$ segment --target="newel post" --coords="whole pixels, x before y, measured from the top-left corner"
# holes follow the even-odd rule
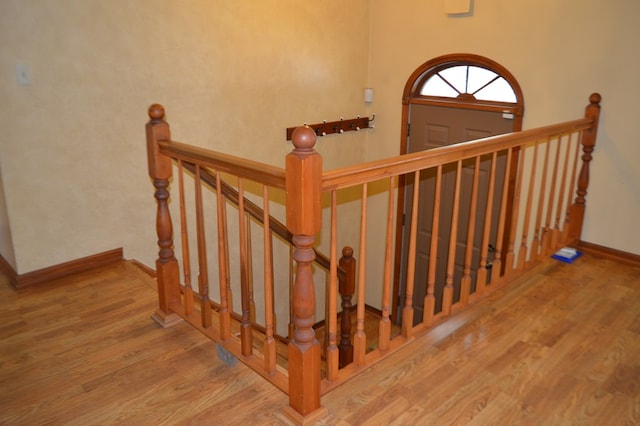
[[[315,289],[312,272],[312,263],[315,258],[313,247],[316,234],[321,231],[322,158],[314,149],[316,138],[315,132],[310,128],[305,126],[296,128],[292,134],[293,150],[286,156],[286,224],[293,236],[294,249],[293,258],[296,264],[293,291],[293,314],[294,332],[288,348],[289,390],[289,407],[285,408],[285,412],[299,423],[304,423],[311,413],[320,414],[320,377],[321,349],[312,327],[315,321]]]
[[[168,123],[164,119],[165,112],[162,105],[154,104],[149,107],[148,113],[150,120],[146,125],[147,150],[149,175],[155,188],[154,196],[157,201],[156,230],[157,231],[159,252],[156,264],[159,307],[151,317],[163,327],[169,326],[182,319],[170,309],[172,304],[180,303],[179,274],[178,264],[173,252],[172,225],[168,203],[170,195],[168,188],[170,179],[172,175],[172,166],[171,159],[159,152],[158,141],[170,141],[170,132]]]
[[[597,93],[593,93],[590,97],[590,103],[586,108],[585,113],[585,117],[592,120],[592,125],[590,129],[586,130],[582,133],[582,146],[583,152],[581,169],[578,177],[576,193],[577,196],[571,208],[570,217],[569,242],[576,243],[580,241],[585,212],[586,204],[585,199],[589,182],[589,169],[593,151],[595,146],[600,112],[601,95]]]

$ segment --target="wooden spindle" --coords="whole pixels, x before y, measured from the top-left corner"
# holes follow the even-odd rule
[[[586,203],[586,198],[589,181],[589,169],[593,151],[595,146],[600,110],[601,95],[597,93],[590,95],[590,103],[586,108],[585,117],[591,119],[593,124],[591,128],[583,132],[582,143],[583,154],[582,157],[582,163],[578,180],[575,201],[571,209],[571,221],[569,235],[569,240],[575,244],[580,240],[584,218]]]
[[[435,285],[438,253],[439,227],[440,218],[441,198],[442,165],[438,165],[436,173],[435,191],[434,200],[432,222],[428,272],[427,285],[427,291],[424,299],[423,322],[426,326],[430,326],[433,322],[435,311]]]
[[[537,161],[539,145],[539,141],[536,139],[533,149],[533,156],[530,175],[529,184],[525,209],[525,213],[523,223],[523,228],[520,248],[518,253],[519,257],[518,261],[519,267],[523,268],[527,262],[528,246],[528,239],[531,215],[531,209],[535,185],[537,166]]]
[[[226,270],[226,281],[225,279],[226,290],[225,294],[226,300],[226,304],[230,318],[234,310],[233,297],[233,293],[231,287],[230,258],[231,260],[230,251],[228,226],[227,217],[227,199],[223,191],[223,207],[221,211],[222,215],[221,215],[224,232],[223,233],[223,246],[225,251],[224,256],[226,263],[225,272]],[[222,177],[220,177],[223,188]]]
[[[389,347],[391,336],[391,323],[390,319],[391,293],[393,261],[393,224],[395,192],[395,184],[396,176],[391,176],[389,183],[387,222],[386,233],[384,271],[382,298],[382,315],[379,324],[378,347],[380,351],[386,351]]]
[[[480,156],[477,156],[475,162],[474,174],[472,186],[471,202],[468,221],[467,237],[466,241],[464,265],[463,276],[461,280],[460,299],[461,306],[465,306],[468,304],[471,291],[471,267],[475,236],[475,232],[477,212],[478,191],[480,170]],[[490,221],[490,217],[485,219]]]
[[[216,179],[217,204],[218,258],[219,280],[220,304],[219,310],[220,332],[221,341],[227,340],[231,335],[231,319],[229,303],[228,282],[229,278],[228,265],[228,245],[226,215],[226,204],[225,199],[222,193],[222,186],[221,182],[220,171],[216,171],[215,175]]]
[[[241,307],[242,311],[240,331],[241,333],[241,350],[243,355],[247,356],[252,354],[252,328],[250,316],[250,300],[248,277],[248,259],[246,243],[247,235],[245,225],[245,211],[243,182],[242,178],[238,178],[238,193],[239,243],[241,297]],[[268,227],[268,222],[265,226]]]
[[[194,299],[193,290],[191,284],[191,273],[189,249],[189,244],[187,224],[186,213],[186,207],[184,191],[184,173],[182,160],[178,160],[179,199],[180,207],[181,241],[182,245],[184,285],[184,305],[185,315],[189,316],[193,313],[194,307]]]
[[[155,190],[154,197],[157,203],[156,222],[156,228],[159,250],[156,262],[157,279],[159,306],[151,317],[163,327],[168,327],[182,319],[174,312],[172,306],[180,304],[180,283],[178,263],[174,255],[173,247],[172,222],[168,205],[170,194],[168,189],[170,179],[172,175],[172,166],[171,159],[167,156],[160,154],[158,141],[171,141],[169,125],[164,119],[165,115],[164,106],[157,104],[152,104],[147,111],[150,120],[146,125],[147,150],[149,175],[153,182]]]
[[[571,143],[573,135],[571,132],[567,137],[566,148],[564,158],[564,164],[562,168],[562,174],[559,194],[559,198],[556,211],[556,217],[555,226],[552,232],[552,245],[555,249],[559,248],[562,244],[560,223],[562,215],[562,208],[564,205],[564,200],[565,192],[571,188],[567,188],[567,173],[568,173]],[[570,197],[570,193],[566,196]]]
[[[272,241],[272,236],[269,224],[270,216],[268,187],[263,184],[263,230],[264,280],[265,326],[265,332],[264,355],[265,369],[270,375],[276,372],[276,342],[274,338],[275,330],[274,297],[273,256]]]
[[[357,365],[365,365],[366,343],[366,335],[364,326],[365,322],[365,302],[366,280],[366,243],[367,211],[367,190],[368,186],[365,182],[362,187],[361,215],[360,226],[360,241],[359,262],[357,282],[357,299],[356,322],[356,331],[354,337],[354,363]]]
[[[286,156],[286,221],[287,227],[293,235],[294,252],[293,257],[296,263],[295,282],[293,288],[293,319],[294,327],[293,338],[288,345],[289,391],[289,402],[291,410],[285,410],[290,416],[303,418],[320,409],[320,385],[321,349],[312,326],[315,320],[315,289],[312,270],[312,263],[315,258],[313,247],[316,234],[321,231],[322,221],[321,199],[322,195],[322,159],[314,149],[316,138],[315,132],[307,126],[297,128],[292,135],[294,150]]]
[[[570,220],[571,206],[573,201],[571,195],[572,191],[576,186],[576,182],[578,166],[580,159],[580,149],[582,145],[581,141],[582,141],[583,132],[578,133],[578,139],[575,144],[575,152],[573,157],[573,161],[571,169],[572,170],[569,187],[568,188],[569,193],[567,197],[567,202],[565,214],[565,222],[563,228],[562,237],[562,241],[566,244],[568,240],[570,224]]]
[[[443,291],[442,312],[446,315],[450,315],[453,302],[454,288],[453,284],[455,267],[455,259],[457,244],[458,224],[460,205],[461,176],[462,166],[462,160],[457,161],[456,182],[454,192],[452,219],[452,224],[450,234],[445,286]]]
[[[328,277],[327,296],[326,304],[327,312],[325,322],[328,326],[328,335],[326,352],[327,368],[327,378],[330,382],[336,380],[338,371],[341,366],[342,349],[338,349],[337,340],[337,321],[336,302],[338,290],[338,271],[337,248],[337,194],[335,190],[331,192],[330,257],[330,265]],[[341,334],[345,331],[341,328]],[[340,345],[343,345],[341,340]],[[342,315],[344,318],[344,311]]]
[[[198,267],[199,271],[198,282],[198,290],[200,302],[201,322],[204,328],[210,327],[212,323],[212,319],[211,304],[209,298],[209,291],[207,250],[205,230],[203,208],[201,174],[201,170],[200,166],[196,165],[194,184],[195,199],[196,207],[196,233],[198,257]]]
[[[543,238],[544,255],[550,255],[554,250],[554,245],[552,241],[552,223],[553,211],[554,207],[559,210],[560,206],[555,204],[556,198],[556,185],[560,159],[561,147],[561,140],[559,135],[557,138],[553,169],[551,173],[551,183],[548,198],[546,223]]]
[[[339,346],[339,366],[341,368],[353,362],[353,347],[351,339],[352,320],[351,318],[352,298],[355,291],[356,269],[356,261],[353,255],[353,248],[349,246],[345,246],[342,250],[342,256],[339,260],[339,265],[341,269],[345,271],[345,276],[339,279],[339,290],[341,297],[341,313],[340,336],[341,338]]]
[[[504,243],[505,239],[506,229],[508,199],[511,175],[512,154],[513,150],[508,148],[507,155],[505,173],[504,177],[500,209],[496,242],[491,278],[489,283],[492,285],[502,278],[503,264]]]
[[[487,269],[493,267],[488,264],[488,255],[491,233],[492,220],[496,173],[498,157],[497,156],[498,152],[496,150],[492,156],[489,180],[487,200],[485,215],[485,219],[481,247],[481,253],[479,266],[476,277],[476,293],[481,295],[485,291],[487,280]]]
[[[516,187],[514,193],[511,218],[510,234],[508,247],[505,259],[506,264],[505,271],[505,276],[518,267],[518,266],[514,261],[514,255],[515,240],[517,229],[520,200],[520,198],[522,187],[522,180],[523,178],[526,153],[526,145],[524,145],[519,147],[520,157],[518,163],[516,182]]]
[[[546,191],[546,183],[547,179],[550,149],[550,139],[548,136],[545,146],[545,153],[543,163],[543,168],[541,178],[541,182],[538,200],[538,206],[537,210],[534,234],[531,247],[531,254],[532,260],[536,259],[544,253],[542,242],[543,236],[542,221],[544,206],[544,202]]]
[[[420,171],[415,171],[414,176],[412,203],[411,225],[409,239],[409,244],[406,285],[405,300],[405,305],[402,314],[402,333],[403,337],[408,338],[412,336],[414,311],[413,306],[413,293],[415,274],[415,261],[416,255],[417,233],[418,211],[420,176]]]
[[[246,226],[247,233],[246,244],[246,252],[248,257],[247,268],[247,280],[249,292],[249,299],[250,321],[252,324],[256,324],[256,309],[254,295],[253,263],[252,237],[251,228],[251,218],[250,214],[245,214]],[[267,221],[265,226],[268,230],[269,228]]]

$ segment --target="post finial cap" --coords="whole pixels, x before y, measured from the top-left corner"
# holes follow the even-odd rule
[[[156,121],[161,120],[163,119],[165,115],[165,111],[164,107],[160,104],[153,104],[149,107],[148,112],[148,114],[151,120]]]
[[[297,150],[307,151],[312,150],[316,142],[316,133],[308,126],[300,126],[293,131],[291,139],[294,146]]]

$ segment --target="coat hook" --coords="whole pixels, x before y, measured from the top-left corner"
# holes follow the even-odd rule
[[[372,115],[372,118],[369,119],[370,122],[374,121],[376,116],[376,115],[374,112]]]

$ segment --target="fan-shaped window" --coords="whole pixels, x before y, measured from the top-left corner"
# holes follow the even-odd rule
[[[468,97],[478,100],[493,101],[511,103],[517,103],[516,95],[510,84],[501,76],[495,72],[482,67],[471,65],[457,65],[442,69],[430,75],[419,90],[419,94],[425,96],[447,97],[451,98]]]

